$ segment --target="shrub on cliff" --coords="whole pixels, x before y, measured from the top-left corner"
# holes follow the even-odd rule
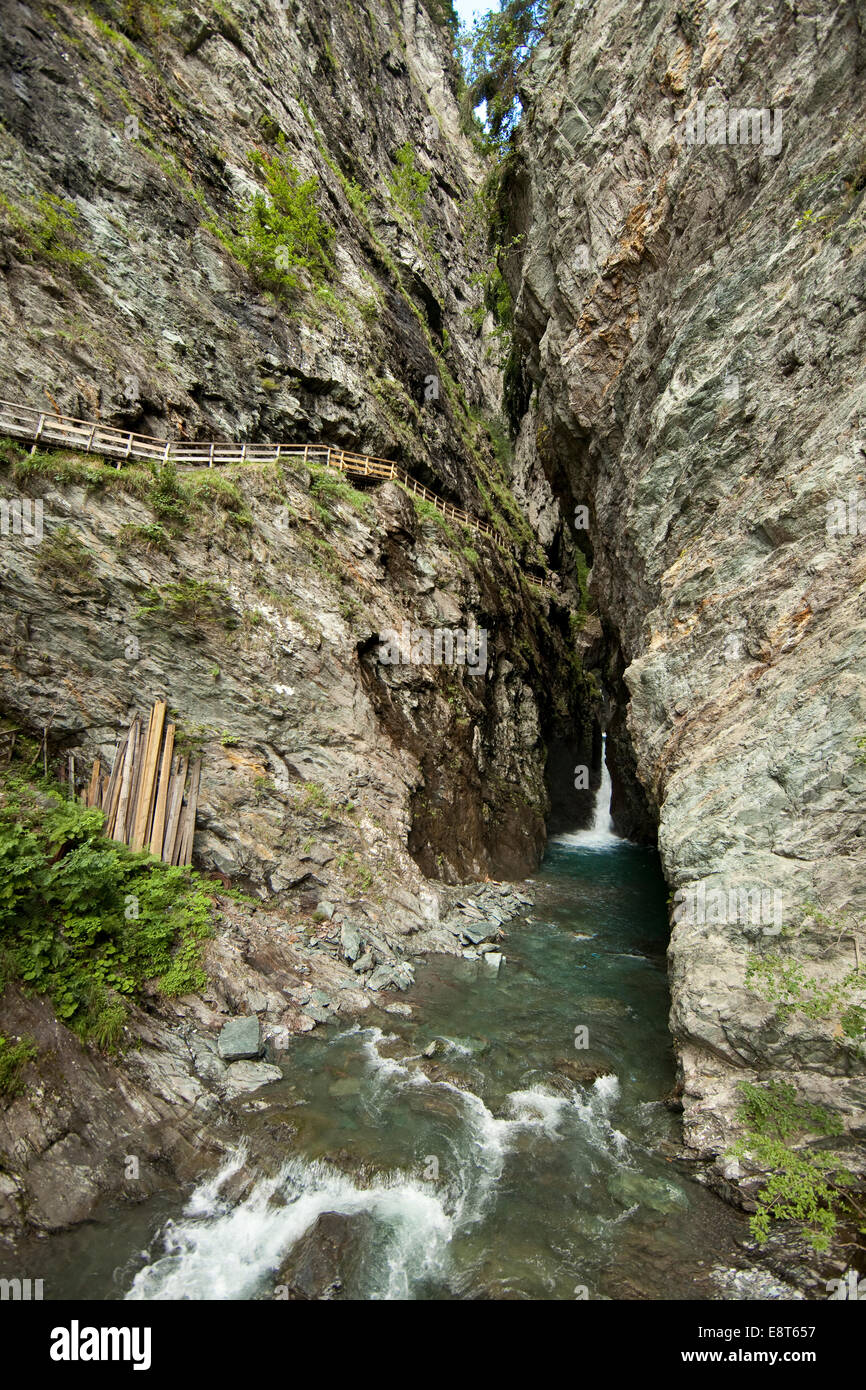
[[[64,798],[59,790],[41,790],[20,775],[5,774],[0,803],[0,945],[6,982],[17,979],[26,990],[48,995],[59,1018],[101,1046],[112,1049],[120,1041],[127,1012],[126,999],[139,997],[146,983],[153,981],[165,995],[179,995],[201,988],[206,981],[199,962],[203,940],[209,933],[210,899],[191,871],[166,865],[144,852],[135,853],[102,835],[103,813]]]
[[[799,1097],[794,1085],[776,1082],[764,1085],[741,1083],[742,1102],[737,1116],[746,1129],[734,1152],[755,1162],[767,1174],[756,1199],[756,1211],[750,1221],[751,1232],[759,1244],[766,1243],[772,1222],[789,1219],[802,1224],[806,1238],[817,1251],[826,1250],[837,1229],[840,1214],[853,1214],[862,1226],[864,1215],[855,1198],[856,1180],[837,1154],[802,1143],[806,1136],[837,1136],[844,1128],[836,1115]]]
[[[53,193],[44,193],[38,197],[30,199],[24,207],[18,207],[0,194],[0,230],[6,230],[16,241],[25,259],[39,261],[60,272],[75,284],[82,286],[90,282],[87,272],[93,263],[93,257],[81,247],[81,232],[78,220],[78,209],[74,203]]]
[[[322,217],[317,199],[319,185],[317,177],[302,179],[298,170],[289,158],[285,140],[280,136],[275,154],[254,152],[250,161],[264,178],[265,192],[256,193],[245,210],[239,235],[233,237],[211,224],[224,243],[262,286],[285,300],[293,299],[305,284],[321,286],[332,275],[334,231]]]
[[[419,170],[415,164],[414,152],[410,143],[407,142],[396,151],[395,158],[396,168],[390,179],[390,188],[392,196],[397,204],[416,221],[421,215],[431,176]]]

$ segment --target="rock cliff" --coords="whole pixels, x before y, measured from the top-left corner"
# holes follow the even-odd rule
[[[458,950],[498,929],[482,904],[449,922],[461,880],[520,876],[536,865],[545,839],[548,744],[578,739],[592,715],[592,692],[575,658],[573,601],[533,584],[545,562],[510,488],[497,412],[498,382],[476,281],[484,242],[471,231],[481,166],[460,126],[451,33],[436,10],[374,1],[350,6],[246,4],[175,8],[160,4],[8,5],[0,45],[0,242],[0,396],[168,438],[319,441],[393,458],[443,496],[496,523],[502,546],[450,522],[394,484],[363,491],[318,468],[280,466],[161,471],[3,445],[3,503],[42,506],[39,544],[3,531],[0,702],[7,727],[47,737],[51,767],[108,757],[132,715],[164,697],[186,745],[204,755],[194,866],[251,895],[244,904],[218,897],[203,999],[138,1001],[130,1011],[123,1068],[91,1056],[45,1009],[8,988],[0,1008],[0,1031],[34,1038],[44,1062],[27,1068],[35,1099],[13,1099],[2,1128],[4,1223],[54,1229],[79,1220],[120,1186],[131,1135],[146,1131],[148,1170],[185,1172],[234,1098],[273,1075],[269,1062],[221,1062],[214,1041],[227,1015],[257,1012],[269,1046],[332,1016],[387,1003],[411,978],[410,955],[422,949]],[[405,626],[484,632],[483,661],[458,665],[386,661],[384,640]],[[292,223],[296,260],[275,263],[249,235],[280,208]],[[328,251],[320,265],[307,252],[318,236]]]
[[[517,304],[519,362],[534,394],[520,421],[517,458],[524,490],[560,507],[544,538],[552,552],[586,554],[606,636],[615,808],[621,828],[648,833],[655,822],[665,875],[675,895],[671,946],[672,1028],[681,1070],[687,1141],[706,1155],[722,1155],[734,1134],[739,1081],[790,1080],[838,1114],[852,1139],[863,1135],[866,1100],[862,1050],[839,1017],[862,1004],[865,769],[857,748],[866,724],[863,506],[866,181],[863,138],[866,13],[862,4],[572,2],[552,4],[549,25],[525,79],[519,153],[505,174],[511,234],[522,238],[504,264]],[[571,524],[580,506],[588,510],[584,530]]]

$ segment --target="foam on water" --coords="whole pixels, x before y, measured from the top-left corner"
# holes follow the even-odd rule
[[[398,1174],[381,1179],[373,1186],[364,1189],[325,1162],[293,1159],[273,1177],[258,1177],[249,1194],[230,1209],[207,1209],[203,1194],[205,1185],[212,1191],[220,1183],[213,1179],[198,1189],[181,1220],[166,1222],[161,1234],[163,1253],[135,1276],[127,1300],[209,1299],[213,1300],[246,1299],[269,1291],[288,1252],[324,1212],[373,1214],[386,1236],[385,1251],[367,1298],[376,1299],[406,1298],[417,1280],[442,1272],[454,1224],[434,1186]],[[235,1154],[216,1177],[225,1181],[238,1168]]]
[[[384,1237],[384,1250],[377,1255],[377,1269],[364,1296],[370,1299],[407,1299],[421,1280],[446,1276],[450,1244],[456,1231],[466,1229],[481,1219],[493,1200],[510,1149],[518,1133],[530,1130],[551,1141],[561,1139],[560,1126],[567,1113],[593,1124],[619,1093],[615,1077],[597,1081],[588,1104],[537,1086],[507,1094],[503,1115],[494,1115],[480,1096],[449,1081],[431,1081],[422,1070],[386,1065],[377,1048],[391,1038],[374,1028],[363,1031],[366,1054],[373,1065],[373,1085],[432,1087],[451,1093],[462,1115],[463,1131],[455,1151],[453,1169],[440,1186],[396,1172],[365,1188],[325,1162],[290,1159],[275,1176],[258,1176],[247,1195],[231,1205],[221,1191],[243,1168],[248,1154],[242,1145],[192,1195],[180,1220],[166,1222],[161,1233],[162,1253],[136,1274],[127,1299],[244,1299],[268,1293],[288,1252],[324,1212],[373,1214]]]

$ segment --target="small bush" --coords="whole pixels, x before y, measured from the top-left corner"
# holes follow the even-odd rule
[[[855,1180],[838,1156],[823,1149],[793,1148],[788,1141],[810,1134],[824,1136],[840,1134],[844,1128],[838,1118],[822,1108],[800,1100],[793,1085],[775,1082],[764,1086],[741,1083],[742,1102],[737,1117],[747,1128],[734,1153],[748,1157],[768,1173],[757,1197],[757,1210],[749,1220],[752,1233],[759,1245],[766,1242],[773,1221],[792,1220],[803,1224],[805,1236],[817,1251],[826,1250],[837,1228],[839,1216],[849,1205]]]
[[[316,176],[304,180],[288,156],[285,138],[279,137],[275,154],[255,152],[250,160],[264,178],[266,192],[255,194],[244,214],[239,237],[228,235],[212,223],[212,229],[262,286],[287,301],[291,301],[305,284],[320,285],[332,275],[334,230],[326,223],[319,210],[317,198],[319,184]]]
[[[160,523],[142,524],[127,523],[122,526],[119,535],[121,545],[127,549],[146,553],[159,552],[166,554],[171,554],[171,539],[168,533]]]
[[[203,581],[185,579],[176,583],[172,583],[147,591],[144,602],[139,606],[136,617],[148,619],[167,619],[199,626],[218,625],[230,630],[238,626],[238,618],[224,590]]]
[[[415,220],[421,216],[431,176],[416,169],[413,149],[408,141],[396,151],[395,159],[397,167],[389,182],[392,195],[396,203]]]
[[[54,194],[46,193],[32,199],[21,209],[0,195],[0,208],[25,257],[60,269],[77,285],[85,285],[90,280],[87,271],[94,258],[81,247],[77,208],[74,203]]]
[[[78,535],[70,526],[63,524],[42,540],[37,551],[35,566],[38,573],[47,576],[53,583],[63,581],[85,590],[96,591],[101,590],[101,584],[95,574],[93,558]]]
[[[102,835],[103,812],[65,799],[59,791],[40,792],[24,778],[5,773],[0,804],[0,945],[7,973],[29,991],[48,995],[59,1018],[106,1050],[114,1050],[121,1041],[129,1000],[139,997],[145,985],[153,980],[166,996],[193,991],[205,983],[200,964],[201,944],[210,931],[210,899],[192,870],[165,865],[145,852],[136,853]]]
[[[21,1073],[26,1062],[37,1057],[38,1050],[33,1040],[25,1036],[14,1042],[0,1034],[0,1099],[8,1102],[21,1092],[23,1085]]]

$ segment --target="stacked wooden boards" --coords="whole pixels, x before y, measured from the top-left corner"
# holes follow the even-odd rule
[[[103,772],[99,758],[95,761],[86,790],[81,793],[81,800],[87,806],[99,807],[105,814],[105,834],[135,850],[147,849],[168,864],[186,865],[191,863],[201,769],[201,757],[192,760],[174,751],[176,725],[166,722],[167,703],[158,700],[151,709],[147,727],[137,716],[117,749],[112,770]]]

